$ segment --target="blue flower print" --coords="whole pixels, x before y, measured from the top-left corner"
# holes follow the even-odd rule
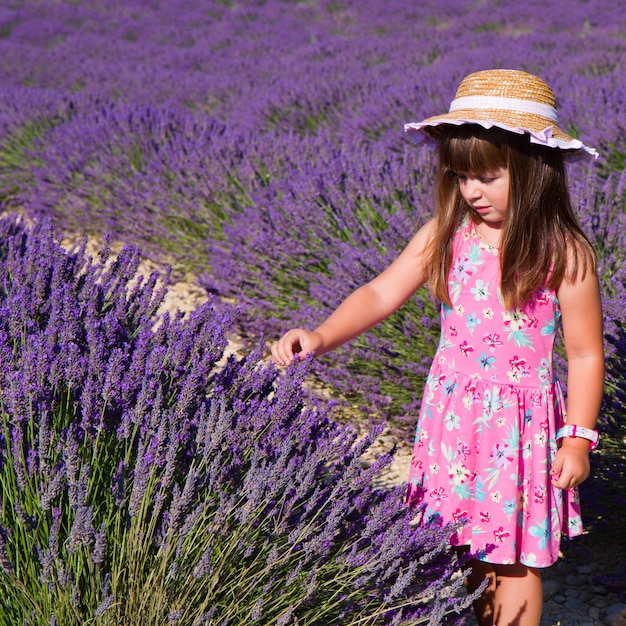
[[[482,249],[479,243],[474,243],[470,248],[467,254],[467,258],[469,262],[475,266],[483,263],[484,262],[481,258],[482,253]]]
[[[524,426],[527,427],[529,426],[532,420],[533,413],[532,408],[529,408],[524,411],[523,421],[524,419]]]
[[[516,513],[517,509],[517,498],[512,498],[509,500],[505,500],[503,504],[504,504],[503,509],[504,512],[507,516],[509,518]]]
[[[489,411],[484,410],[482,414],[475,419],[473,423],[476,425],[476,432],[478,433],[482,432],[486,428],[492,428],[491,421],[492,415]]]
[[[529,531],[530,535],[538,538],[539,548],[543,550],[546,548],[548,540],[550,536],[550,529],[549,520],[547,515],[542,522],[537,524],[530,527]]]
[[[468,483],[464,482],[459,484],[454,484],[451,488],[451,493],[455,496],[460,500],[470,500],[472,497],[472,486]]]
[[[456,415],[452,411],[448,411],[444,419],[445,427],[446,425],[447,430],[451,431],[455,429],[460,429],[460,416]]]
[[[484,283],[483,279],[477,279],[475,287],[471,289],[471,292],[474,296],[476,301],[482,301],[487,300],[490,294],[489,289],[489,283]]]
[[[443,385],[443,392],[445,396],[450,396],[454,394],[456,389],[458,386],[458,382],[457,382],[453,380],[446,380],[444,384]]]
[[[486,494],[485,486],[484,481],[479,475],[476,479],[475,492],[475,500],[481,502],[485,500]]]
[[[570,531],[570,535],[574,536],[579,535],[582,531],[582,521],[581,517],[576,515],[572,517],[572,518],[568,520],[568,527]]]
[[[488,356],[485,352],[482,352],[480,356],[478,357],[478,361],[481,367],[486,371],[490,369],[495,368],[496,357],[492,356]]]
[[[537,559],[536,554],[532,553],[525,554],[523,551],[520,555],[520,562],[525,565],[531,567],[537,567]]]
[[[501,411],[503,407],[503,402],[499,395],[499,391],[498,387],[494,387],[491,389],[485,389],[483,397],[483,406],[485,414],[490,414]]]
[[[467,328],[472,335],[477,325],[479,325],[482,321],[477,317],[476,313],[472,312],[472,313],[466,315],[466,322]]]
[[[533,348],[533,340],[525,329],[521,328],[516,330],[514,329],[509,332],[508,336],[508,340],[513,342],[516,346],[521,347]]]
[[[557,319],[555,318],[546,323],[541,329],[541,332],[540,330],[542,336],[548,336],[553,335],[556,331],[556,325]]]
[[[427,453],[428,456],[431,457],[434,455],[435,451],[435,447],[432,439],[431,439],[428,444]]]

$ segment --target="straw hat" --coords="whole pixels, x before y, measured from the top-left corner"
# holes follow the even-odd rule
[[[555,95],[547,83],[535,76],[523,71],[504,69],[491,69],[470,74],[463,79],[450,106],[448,113],[431,117],[417,123],[406,123],[404,131],[418,139],[431,138],[437,139],[441,132],[440,125],[478,124],[486,128],[497,127],[511,132],[530,135],[530,142],[567,151],[564,156],[568,158],[592,157],[597,158],[598,154],[595,149],[584,145],[581,141],[565,133],[559,126]]]

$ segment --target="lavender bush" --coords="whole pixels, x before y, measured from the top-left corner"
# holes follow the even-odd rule
[[[156,274],[135,280],[139,259],[137,248],[127,247],[115,258],[104,248],[96,261],[86,255],[83,246],[67,253],[60,247],[49,221],[42,220],[30,229],[14,217],[0,219],[0,411],[2,418],[0,449],[2,496],[0,512],[0,624],[244,624],[438,624],[467,607],[468,599],[453,597],[464,578],[451,579],[460,568],[446,546],[449,528],[414,528],[400,490],[375,490],[373,480],[391,459],[386,454],[365,470],[361,457],[377,433],[358,441],[356,431],[330,420],[330,407],[305,394],[302,384],[308,368],[297,366],[281,377],[254,350],[244,360],[223,357],[233,312],[218,303],[206,304],[184,319],[181,314],[154,316],[167,290]]]

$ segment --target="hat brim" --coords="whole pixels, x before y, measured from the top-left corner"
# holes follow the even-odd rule
[[[418,142],[426,140],[437,140],[441,134],[441,127],[447,125],[459,126],[469,124],[477,124],[486,129],[495,127],[518,134],[528,134],[532,143],[562,150],[566,160],[571,161],[583,158],[597,158],[598,154],[596,150],[564,132],[550,120],[537,115],[517,114],[511,111],[493,110],[484,109],[480,111],[458,109],[453,112],[431,117],[416,123],[408,123],[404,125],[404,131]]]

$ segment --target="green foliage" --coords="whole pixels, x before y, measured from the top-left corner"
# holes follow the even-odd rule
[[[33,414],[22,431],[22,441],[6,449],[0,480],[3,495],[1,515],[2,527],[12,529],[12,537],[4,539],[2,573],[0,577],[0,622],[2,626],[50,623],[50,617],[55,614],[58,624],[88,624],[87,615],[93,613],[103,600],[100,593],[105,585],[105,572],[92,560],[94,540],[73,532],[78,514],[87,512],[77,506],[77,490],[88,485],[88,499],[97,504],[95,518],[102,520],[116,508],[111,506],[111,490],[107,488],[113,469],[116,449],[110,437],[102,436],[95,442],[75,441],[72,426],[76,416],[76,405],[70,391],[66,390],[48,430],[36,428],[41,422]],[[68,490],[55,497],[55,490],[59,490],[62,478],[58,473],[59,484],[50,483],[43,478],[43,474],[69,461],[74,471],[74,481]],[[5,441],[11,441],[9,429],[12,416],[2,406],[1,411]],[[27,452],[35,450],[39,453],[38,464],[41,471],[33,471],[33,460]],[[75,448],[78,455],[68,460],[67,451]],[[76,603],[77,592],[82,600]]]

